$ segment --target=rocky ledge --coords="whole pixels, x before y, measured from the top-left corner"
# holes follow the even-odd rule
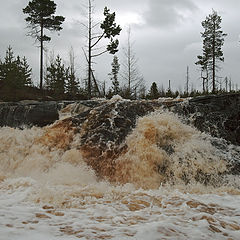
[[[188,100],[178,99],[162,99],[151,101],[124,101],[123,107],[125,115],[120,115],[124,112],[119,113],[118,119],[115,120],[118,125],[123,124],[122,119],[124,119],[126,114],[131,114],[131,120],[135,119],[139,116],[143,116],[162,107],[178,114],[185,118],[187,123],[193,125],[202,132],[206,132],[215,137],[222,138],[231,143],[236,145],[240,145],[240,93],[235,94],[215,95],[203,96]],[[53,102],[21,101],[16,103],[10,102],[4,102],[0,103],[0,127],[6,126],[13,127],[28,127],[37,126],[42,127],[53,123],[58,120],[61,114],[70,114],[74,115],[81,114],[87,115],[90,111],[94,109],[98,112],[102,112],[99,116],[104,117],[104,106],[109,109],[109,104],[111,107],[111,102],[106,100],[85,100],[87,101],[69,102],[71,101]],[[142,107],[141,114],[134,115],[136,106],[139,110],[141,105]],[[144,106],[147,106],[147,111],[143,110]],[[59,110],[64,109],[62,113],[59,114]],[[133,124],[128,126],[133,128]],[[100,105],[101,107],[97,109]]]
[[[138,121],[140,118],[158,110],[163,112],[167,109],[188,117],[181,117],[184,123],[191,122],[198,128],[203,126],[196,120],[200,113],[193,112],[192,108],[200,111],[201,109],[193,106],[205,106],[202,99],[188,101],[187,103],[180,100],[134,101],[123,100],[105,101],[86,104],[86,102],[78,103],[73,103],[65,108],[62,112],[70,111],[72,116],[67,117],[56,123],[47,130],[46,135],[43,136],[41,142],[52,148],[56,147],[61,149],[68,150],[73,147],[78,149],[87,163],[95,170],[97,176],[109,179],[112,181],[119,181],[117,172],[121,171],[119,163],[118,159],[125,155],[124,166],[130,163],[126,156],[132,157],[136,152],[130,152],[127,138],[134,130]],[[162,132],[157,130],[150,116],[150,122],[144,123],[147,130],[140,131],[144,139],[142,142],[137,141],[136,144],[142,144],[141,148],[140,158],[144,155],[149,161],[153,161],[154,171],[170,178],[174,175],[174,170],[169,170],[173,167],[170,159],[174,158],[179,160],[179,166],[187,165],[199,157],[210,163],[215,156],[210,152],[203,152],[205,148],[186,153],[181,156],[181,151],[176,152],[176,141],[182,142],[181,129],[168,123],[164,123],[166,128]],[[227,162],[227,173],[236,174],[240,174],[240,147],[236,145],[232,145],[229,139],[236,143],[237,136],[227,139],[213,137],[211,138],[198,135],[202,143],[206,141],[217,149],[216,153],[219,157]],[[196,172],[194,178],[206,182],[211,180],[210,174],[205,170],[204,163],[202,168]],[[219,121],[222,120],[226,121],[227,114],[224,107],[221,112],[218,106],[216,106],[215,116],[220,113],[222,118],[215,118]],[[153,157],[150,150],[153,146],[159,148],[163,159],[157,163],[158,153]],[[212,123],[206,115],[206,122],[203,122],[206,130],[211,130]],[[188,172],[183,172],[181,177],[186,183],[190,180],[187,176]],[[216,133],[227,135],[228,129],[226,128]],[[188,130],[184,130],[182,135],[189,135]],[[125,176],[120,180],[124,182],[129,176]],[[231,109],[233,106],[234,101],[229,101]],[[186,138],[182,143],[189,141]],[[137,147],[131,146],[136,151]],[[173,132],[179,130],[179,134]],[[139,167],[131,165],[131,168]],[[220,175],[224,172],[220,172],[216,175]],[[197,138],[192,139],[198,142]],[[186,126],[179,125],[180,128]],[[165,136],[159,136],[159,133]],[[230,115],[231,119],[234,115]],[[233,98],[240,96],[236,95]],[[144,149],[146,146],[146,153]]]
[[[30,127],[35,126],[42,127],[50,124],[56,121],[59,117],[58,113],[57,108],[58,107],[56,102],[48,102],[26,101],[21,101],[16,103],[14,102],[4,102],[0,103],[0,127],[7,126],[17,128]]]
[[[222,138],[226,140],[235,145],[240,145],[240,93],[234,93],[236,94],[218,95],[212,95],[199,97],[192,99],[186,104],[179,104],[175,106],[172,110],[177,113],[184,116],[198,129],[202,132],[206,132],[215,137]]]
[[[43,102],[30,100],[24,100],[17,102],[0,102],[0,127],[9,126],[7,127],[21,128],[28,127],[28,128],[33,126],[42,127],[49,125],[53,123],[57,120],[59,120],[60,115],[59,114],[59,110],[64,108],[68,105],[74,104],[72,101],[64,101],[60,102],[52,101],[47,101]],[[82,105],[86,107],[80,110],[87,108],[93,108],[100,105],[102,103],[98,101],[80,101],[78,105],[80,106],[82,102]],[[78,109],[74,109],[75,111],[79,111]]]
[[[45,126],[54,122],[61,117],[62,120],[58,121],[53,125],[47,129],[46,134],[38,141],[52,148],[60,148],[64,150],[68,150],[72,148],[74,140],[74,147],[80,150],[82,155],[88,164],[94,169],[98,176],[114,180],[116,173],[120,169],[115,160],[129,151],[126,139],[136,126],[137,119],[147,115],[152,112],[161,111],[165,109],[178,114],[184,122],[194,126],[202,132],[210,133],[213,136],[210,141],[218,150],[219,156],[223,156],[228,165],[228,173],[235,174],[240,174],[240,94],[228,94],[230,95],[200,97],[189,100],[177,99],[173,100],[169,99],[160,99],[152,101],[147,101],[141,100],[133,101],[125,100],[118,98],[111,100],[103,100],[72,102],[34,102],[0,103],[0,126],[22,127],[25,126]],[[171,134],[167,136],[168,140],[152,144],[158,146],[166,158],[170,159],[175,150]],[[157,131],[156,132],[149,122],[148,132],[144,133],[147,140],[151,142],[151,138],[159,138]],[[164,163],[155,165],[156,172],[165,173],[169,167]],[[208,179],[207,173],[202,173],[202,170],[196,174],[197,179],[201,178]],[[187,183],[188,179],[184,175],[183,177]],[[169,177],[174,173],[168,172]],[[169,129],[171,132],[171,125]]]

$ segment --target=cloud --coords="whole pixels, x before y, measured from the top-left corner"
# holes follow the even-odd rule
[[[192,13],[193,12],[197,10],[197,6],[190,0],[180,0],[182,1],[176,0],[150,0],[149,5],[149,9],[146,11],[145,16],[146,21],[148,25],[156,27],[157,26],[162,28],[163,27],[172,27],[177,25],[181,22],[188,18]]]

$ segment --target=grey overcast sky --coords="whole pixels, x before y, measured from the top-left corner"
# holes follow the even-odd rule
[[[120,0],[95,0],[95,18],[97,22],[103,17],[103,7],[108,6],[111,10],[116,12],[116,21],[123,28],[120,38],[120,46],[118,54],[121,63],[123,60],[122,48],[126,45],[126,32],[129,25],[131,25],[133,45],[133,49],[138,59],[138,67],[145,80],[148,89],[152,82],[156,82],[159,87],[163,84],[166,89],[168,85],[168,80],[171,80],[172,89],[184,89],[187,65],[190,69],[190,80],[192,85],[197,89],[201,89],[201,83],[199,79],[200,72],[195,64],[198,55],[202,54],[202,40],[200,34],[203,30],[201,23],[214,8],[222,18],[222,29],[227,35],[223,49],[225,61],[221,66],[222,70],[217,74],[221,77],[229,76],[235,84],[240,88],[240,44],[239,39],[240,29],[239,25],[240,19],[239,11],[240,7],[240,0]],[[26,36],[27,30],[22,9],[28,4],[29,0],[0,0],[0,58],[4,59],[6,49],[10,44],[14,51],[15,55],[26,56],[30,65],[33,69],[33,76],[35,83],[38,83],[39,59],[39,50],[31,37]],[[72,46],[76,57],[76,66],[79,74],[83,79],[86,66],[86,62],[82,53],[82,47],[85,45],[84,30],[80,23],[85,21],[84,16],[84,4],[86,4],[86,0],[55,0],[58,15],[63,15],[66,19],[63,25],[63,29],[60,34],[52,33],[48,34],[53,38],[51,42],[46,44],[47,52],[54,52],[55,55],[60,54],[67,64],[69,51]],[[111,70],[112,55],[105,55],[95,59],[94,67],[97,78],[101,81],[107,81],[108,85],[111,84],[108,75]]]

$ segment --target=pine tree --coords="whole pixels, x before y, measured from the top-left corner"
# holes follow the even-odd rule
[[[212,87],[212,93],[216,92],[216,72],[218,65],[217,66],[218,61],[223,62],[224,60],[223,54],[222,47],[224,43],[224,39],[227,35],[221,30],[221,26],[220,26],[222,19],[217,13],[217,12],[213,10],[211,14],[205,18],[207,19],[201,23],[205,31],[201,34],[201,35],[203,39],[203,54],[202,56],[198,56],[198,60],[196,64],[201,66],[202,70],[207,72],[207,76],[209,71],[210,73],[211,71]]]
[[[113,61],[111,65],[112,67],[112,72],[110,74],[112,82],[112,86],[113,94],[115,95],[119,94],[120,90],[119,86],[118,75],[120,69],[120,65],[118,59],[117,55],[116,57],[115,55],[113,58]]]
[[[28,33],[28,34],[40,42],[40,89],[42,89],[43,79],[43,52],[44,42],[46,41],[50,41],[51,39],[50,37],[44,34],[44,29],[46,29],[50,31],[58,31],[63,30],[61,26],[65,19],[63,16],[56,16],[54,15],[56,11],[56,5],[54,1],[48,0],[33,0],[28,3],[28,5],[23,9],[23,13],[30,15],[25,19],[28,24],[30,25],[27,26],[31,29]]]

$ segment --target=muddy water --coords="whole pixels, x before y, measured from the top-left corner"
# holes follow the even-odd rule
[[[240,178],[236,176],[222,176],[226,169],[225,156],[219,153],[211,143],[209,138],[181,122],[175,115],[167,113],[156,113],[139,119],[136,127],[126,139],[127,150],[115,160],[116,171],[114,176],[96,176],[92,167],[88,165],[82,154],[79,145],[79,135],[65,123],[59,122],[52,126],[41,129],[37,128],[19,130],[5,127],[0,130],[0,239],[130,239],[240,239]],[[62,131],[57,131],[58,127],[62,125]]]

